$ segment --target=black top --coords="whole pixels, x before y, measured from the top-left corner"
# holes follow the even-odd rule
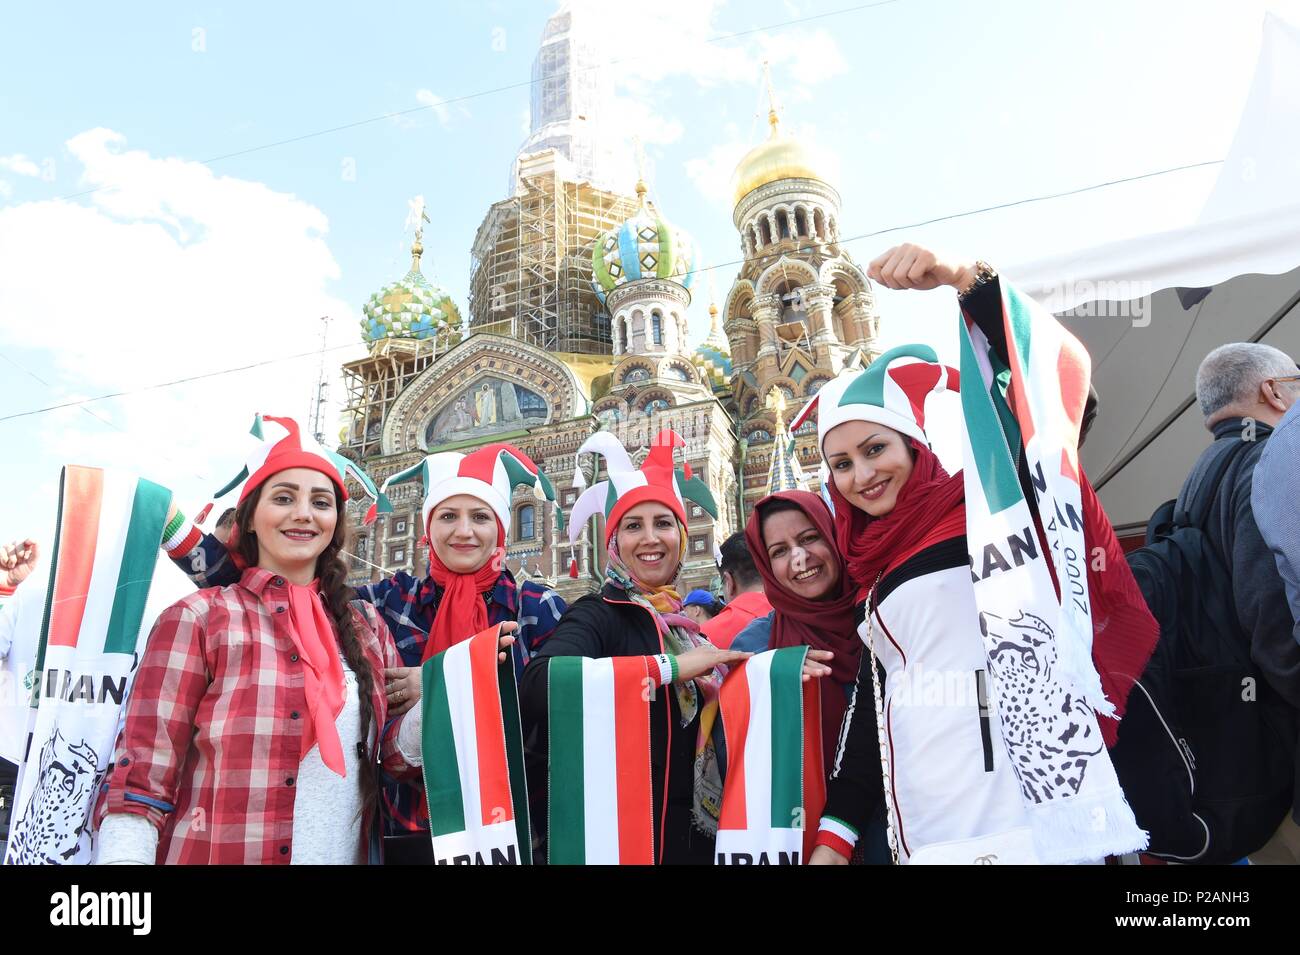
[[[536,826],[544,839],[546,832],[546,802],[547,680],[549,657],[580,656],[595,658],[654,655],[664,652],[652,615],[647,609],[629,601],[626,592],[609,583],[597,594],[586,595],[568,607],[559,624],[525,668],[520,684],[520,702],[524,723],[528,728],[528,769]],[[680,727],[680,709],[671,687],[660,687],[650,703],[651,753],[656,858],[664,864],[707,864],[712,862],[714,840],[692,828],[691,820],[694,785],[694,769],[698,716],[686,727]]]

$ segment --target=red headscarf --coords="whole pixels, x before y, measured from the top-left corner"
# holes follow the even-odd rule
[[[893,511],[875,519],[845,499],[831,478],[827,483],[835,509],[834,521],[837,541],[846,560],[849,577],[858,587],[857,599],[862,599],[880,573],[926,538],[942,519],[946,525],[954,521],[958,533],[964,533],[964,506],[956,518],[951,514],[964,500],[963,474],[948,475],[933,452],[922,443],[909,438],[914,452],[913,471],[899,493]]]
[[[504,544],[504,532],[499,522],[497,548],[481,568],[472,573],[456,573],[445,566],[430,543],[430,575],[443,592],[422,658],[425,662],[435,654],[445,651],[455,644],[487,629],[489,622],[484,595],[493,589],[503,570],[500,558]]]
[[[822,693],[823,745],[828,763],[833,756],[841,721],[847,706],[846,694],[842,688],[853,684],[857,675],[863,645],[856,635],[854,620],[856,588],[848,578],[844,561],[836,546],[831,515],[825,504],[817,495],[806,491],[792,490],[772,494],[760,501],[751,514],[745,529],[746,542],[753,561],[764,582],[765,593],[775,612],[769,649],[806,645],[833,653],[831,678],[838,686],[824,688]],[[779,500],[790,502],[798,507],[825,539],[839,570],[839,583],[821,600],[809,600],[788,590],[774,574],[762,534],[760,513],[766,503]]]

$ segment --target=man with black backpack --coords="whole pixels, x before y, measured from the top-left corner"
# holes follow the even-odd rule
[[[1251,498],[1256,466],[1271,432],[1300,394],[1295,381],[1296,363],[1281,351],[1259,343],[1232,343],[1217,348],[1204,359],[1197,373],[1196,396],[1213,441],[1196,462],[1176,499],[1161,507],[1148,524],[1147,545],[1129,556],[1129,563],[1162,633],[1157,648],[1133,692],[1114,755],[1117,771],[1140,823],[1150,830],[1152,852],[1174,861],[1227,863],[1260,850],[1294,808],[1297,713],[1300,709],[1300,647],[1292,637],[1293,622],[1282,580],[1255,518]]]
[[[1213,494],[1204,531],[1225,562],[1231,579],[1234,608],[1239,626],[1248,639],[1252,658],[1276,691],[1294,707],[1300,710],[1300,647],[1292,637],[1293,622],[1283,583],[1269,547],[1260,532],[1251,502],[1254,473],[1268,438],[1300,394],[1295,381],[1297,363],[1275,347],[1256,343],[1230,343],[1213,350],[1203,361],[1197,373],[1196,392],[1206,426],[1216,439],[1197,461],[1181,489],[1176,507],[1185,507],[1200,493],[1219,462],[1226,459],[1229,465]]]

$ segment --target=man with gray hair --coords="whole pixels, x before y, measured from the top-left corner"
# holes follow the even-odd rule
[[[1252,660],[1264,680],[1248,698],[1275,714],[1271,723],[1290,759],[1294,761],[1295,730],[1300,709],[1300,645],[1292,636],[1295,625],[1283,580],[1256,517],[1268,524],[1267,509],[1257,509],[1262,489],[1254,487],[1263,472],[1259,467],[1274,430],[1300,398],[1300,379],[1295,361],[1274,347],[1257,343],[1229,343],[1214,350],[1202,361],[1196,377],[1196,395],[1213,443],[1201,454],[1181,490],[1175,507],[1181,513],[1206,513],[1202,529],[1230,578],[1232,606],[1227,618],[1237,620],[1239,632],[1222,634],[1225,640],[1246,640]],[[1300,830],[1293,820],[1300,816],[1299,792],[1292,790],[1292,812],[1286,815],[1271,840],[1248,858],[1255,863],[1300,861]],[[1293,472],[1300,463],[1292,454],[1283,466]],[[1294,509],[1295,498],[1276,501],[1284,509]],[[1270,758],[1262,751],[1251,758],[1262,760]],[[1217,486],[1209,485],[1219,475]]]
[[[1195,463],[1180,492],[1176,506],[1183,511],[1204,492],[1213,495],[1204,530],[1230,574],[1236,617],[1249,643],[1251,656],[1273,688],[1293,707],[1300,709],[1300,646],[1292,637],[1293,622],[1283,583],[1257,523],[1251,499],[1255,470],[1268,438],[1299,395],[1296,361],[1272,346],[1249,342],[1224,344],[1208,354],[1198,369],[1195,392],[1207,427],[1215,439]],[[1225,455],[1232,459],[1217,488],[1201,487],[1218,469]]]

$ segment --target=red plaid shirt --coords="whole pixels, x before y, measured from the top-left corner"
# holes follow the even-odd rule
[[[106,784],[105,811],[147,816],[160,830],[158,862],[168,864],[286,864],[291,861],[295,787],[307,714],[303,670],[288,631],[288,588],[284,579],[262,569],[249,568],[235,586],[204,589],[177,602],[162,613],[151,632],[126,709],[126,719]],[[392,777],[419,775],[396,751],[398,718],[388,725],[382,668],[402,665],[389,631],[377,614],[354,611],[355,628],[375,674],[372,704],[377,723],[369,747]],[[373,821],[368,818],[363,825],[363,840]]]

